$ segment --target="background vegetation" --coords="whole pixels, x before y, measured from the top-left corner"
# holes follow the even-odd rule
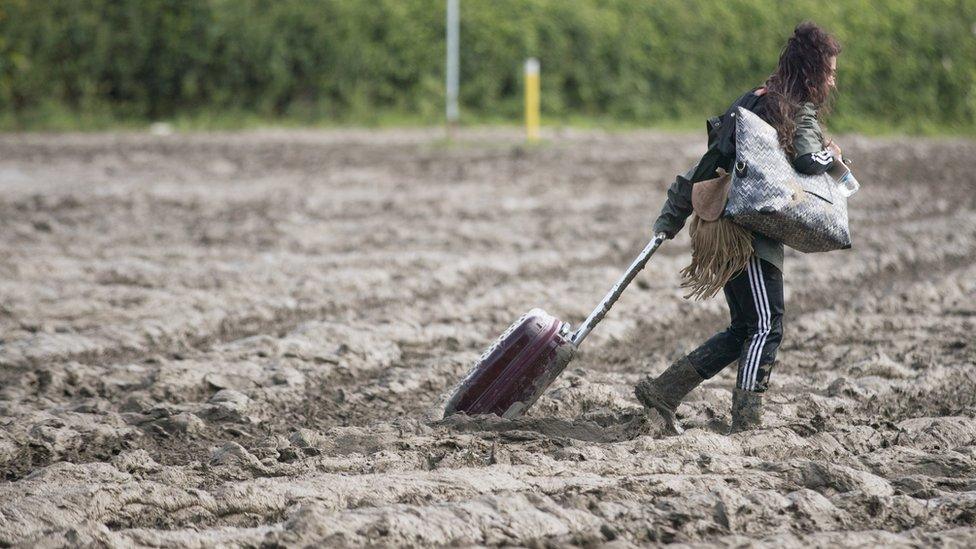
[[[444,98],[444,0],[0,0],[0,128],[96,127],[171,119],[211,127],[257,120],[284,123],[441,123]],[[527,56],[539,57],[542,65],[544,121],[606,121],[625,124],[698,124],[705,116],[721,110],[738,94],[763,80],[775,64],[782,43],[797,22],[810,18],[831,29],[845,46],[839,67],[840,96],[832,119],[834,130],[974,132],[976,125],[976,0],[796,0],[461,0],[461,100],[463,121],[518,121],[521,110],[521,64]]]

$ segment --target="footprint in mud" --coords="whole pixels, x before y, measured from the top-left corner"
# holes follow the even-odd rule
[[[462,413],[450,416],[433,424],[464,432],[499,432],[503,438],[515,441],[554,439],[558,441],[573,440],[596,443],[611,443],[632,440],[640,436],[649,435],[657,438],[664,435],[665,426],[656,414],[646,414],[643,409],[631,409],[620,412],[596,411],[578,419],[546,418],[524,418],[504,419],[494,415],[469,416]]]

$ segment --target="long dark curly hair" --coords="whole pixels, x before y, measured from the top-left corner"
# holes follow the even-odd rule
[[[841,46],[834,37],[813,22],[806,21],[797,26],[780,54],[777,69],[765,82],[767,119],[777,130],[780,145],[790,154],[794,153],[792,143],[796,126],[795,115],[804,102],[811,102],[817,107],[818,117],[824,117],[829,109],[831,90],[829,82],[832,71],[829,60],[841,53]]]

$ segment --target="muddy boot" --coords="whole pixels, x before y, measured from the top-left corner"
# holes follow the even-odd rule
[[[730,430],[730,434],[736,433],[759,428],[762,426],[762,393],[754,392],[741,389],[736,387],[733,392],[732,407],[731,411],[732,417],[732,422]]]
[[[638,400],[648,409],[654,409],[661,415],[669,431],[673,434],[679,434],[683,431],[676,421],[675,412],[678,405],[684,397],[704,380],[691,363],[686,356],[670,365],[666,371],[656,378],[647,377],[639,382],[635,387],[635,394]]]

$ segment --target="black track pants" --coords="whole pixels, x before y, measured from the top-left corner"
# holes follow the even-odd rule
[[[737,387],[750,391],[761,392],[766,391],[770,374],[783,333],[782,318],[784,310],[783,275],[775,266],[754,256],[744,270],[732,278],[723,288],[730,311],[731,321],[727,330],[715,335],[687,356],[702,377],[711,378],[731,363],[738,362]]]

